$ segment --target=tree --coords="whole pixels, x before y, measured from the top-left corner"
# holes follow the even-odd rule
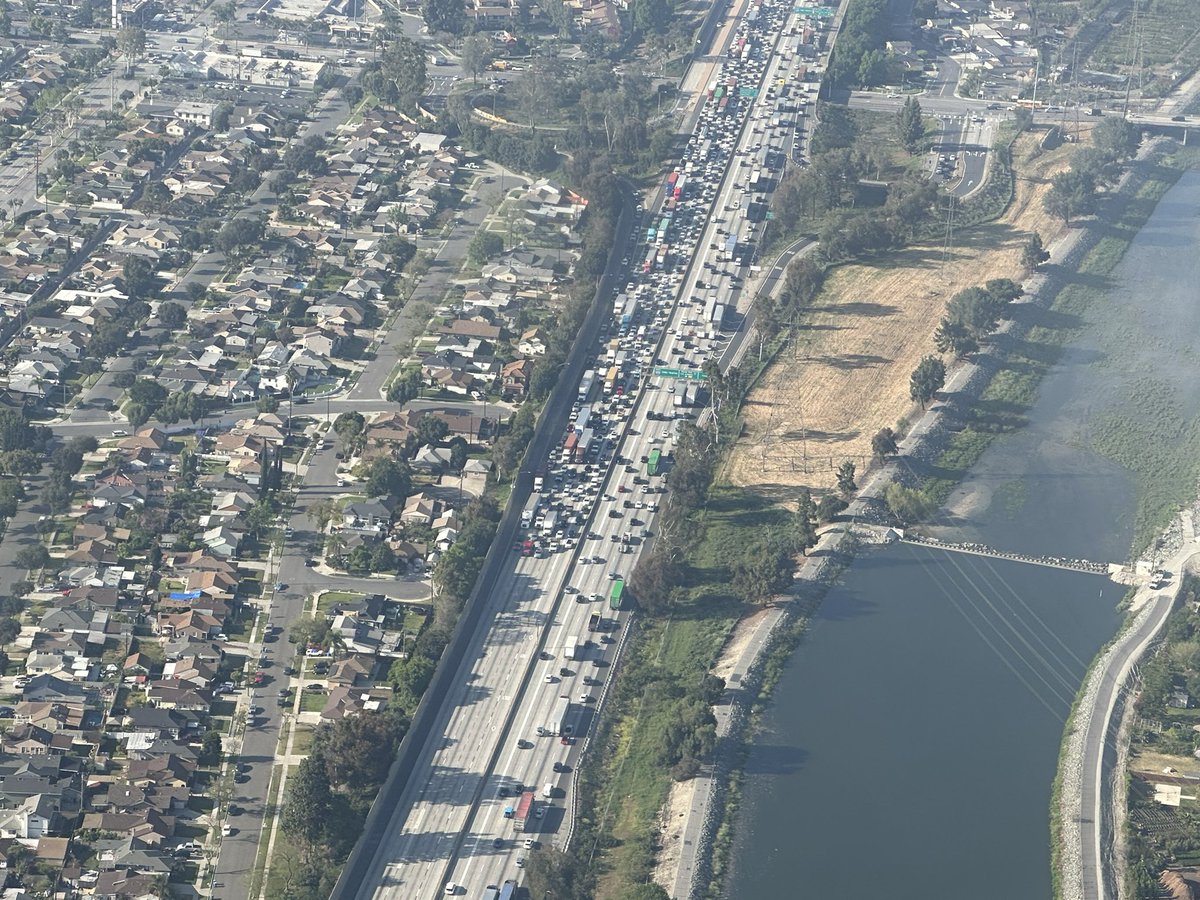
[[[221,252],[229,254],[250,247],[257,247],[261,244],[265,231],[265,221],[260,217],[242,217],[232,219],[222,227],[215,240],[215,245]]]
[[[1095,185],[1091,178],[1085,174],[1073,171],[1056,174],[1051,181],[1051,188],[1043,197],[1043,205],[1046,212],[1069,225],[1073,217],[1090,213],[1094,207]]]
[[[337,513],[337,505],[333,498],[323,498],[312,503],[305,512],[306,517],[314,523],[318,532],[324,532]]]
[[[353,443],[363,434],[365,427],[365,419],[363,415],[355,411],[351,411],[340,414],[334,421],[332,427],[335,433],[344,441],[348,443]]]
[[[895,433],[892,428],[884,426],[872,437],[872,451],[876,458],[881,459],[894,455],[898,452],[898,446]]]
[[[504,249],[503,239],[495,233],[486,229],[480,229],[472,239],[468,246],[467,255],[468,261],[473,265],[481,265],[490,259],[502,253]]]
[[[466,440],[460,436],[456,436],[449,441],[448,445],[450,452],[450,467],[452,471],[461,472],[469,457],[469,446]]]
[[[422,16],[431,33],[446,33],[456,35],[460,34],[466,29],[466,18],[463,0],[425,0],[422,4]]]
[[[126,74],[129,75],[132,71],[134,63],[140,58],[147,45],[147,38],[145,30],[139,27],[127,26],[120,30],[117,37],[117,44],[126,59]]]
[[[1041,236],[1037,233],[1033,233],[1023,249],[1021,260],[1022,266],[1029,272],[1035,271],[1039,266],[1050,258],[1050,252],[1044,248]]]
[[[333,786],[349,790],[356,798],[374,792],[385,779],[397,745],[406,727],[406,722],[393,713],[365,713],[340,720],[321,734],[327,778]]]
[[[417,446],[436,445],[445,439],[449,432],[449,427],[446,421],[440,417],[427,414],[422,414],[417,419],[414,431]]]
[[[769,600],[790,582],[793,568],[790,557],[782,546],[760,543],[747,546],[731,566],[731,585],[736,593],[748,602],[761,603]]]
[[[203,738],[199,757],[201,764],[212,766],[220,763],[222,752],[222,740],[220,732],[216,731],[207,731]]]
[[[486,34],[477,34],[467,37],[463,42],[460,51],[460,59],[463,70],[471,74],[474,83],[478,83],[478,77],[485,71],[492,62],[494,57],[492,40]]]
[[[946,373],[945,365],[940,358],[928,354],[920,361],[910,377],[910,396],[915,402],[919,402],[924,409],[940,389],[944,386]]]
[[[390,667],[388,677],[396,693],[397,700],[402,708],[411,713],[415,711],[420,700],[432,679],[437,663],[422,654],[413,654],[406,658],[396,660]]]
[[[15,556],[14,560],[19,568],[34,571],[38,570],[46,566],[50,561],[50,554],[46,547],[40,543],[23,547]]]
[[[671,23],[672,12],[670,4],[665,0],[631,0],[630,11],[634,27],[640,32],[644,34],[656,33],[661,34],[665,32]]]
[[[411,492],[411,474],[406,461],[397,461],[389,457],[379,457],[368,463],[364,487],[368,497],[392,496],[403,502]]]
[[[825,275],[824,267],[809,255],[793,259],[787,266],[782,292],[783,301],[794,311],[810,304],[821,290]]]
[[[150,296],[155,292],[157,280],[153,266],[148,260],[140,256],[132,255],[126,257],[122,265],[122,278],[126,292],[131,299],[144,299]]]
[[[322,743],[316,743],[311,754],[302,761],[288,780],[288,790],[281,817],[281,825],[287,834],[311,843],[319,843],[325,834],[326,824],[333,801]]]
[[[1093,141],[1098,150],[1119,160],[1128,158],[1136,153],[1140,138],[1140,130],[1122,117],[1108,116],[1103,119],[1093,131]]]
[[[407,111],[414,109],[425,88],[427,80],[427,60],[424,48],[416,42],[406,37],[397,37],[385,50],[379,62],[365,66],[360,78],[363,88],[377,96],[383,104]]]
[[[916,98],[909,96],[896,116],[896,131],[898,139],[910,153],[916,153],[920,148],[921,143],[925,135],[925,125],[923,120],[921,107]]]
[[[302,646],[313,645],[324,646],[329,638],[330,624],[324,617],[304,616],[295,621],[289,628],[289,640]]]
[[[932,504],[928,496],[921,490],[910,488],[896,482],[892,482],[887,485],[884,492],[884,499],[893,516],[902,524],[910,524],[926,517],[932,510]]]
[[[837,486],[837,490],[842,497],[847,499],[853,495],[857,490],[857,485],[855,480],[856,468],[855,464],[850,461],[845,461],[839,467],[836,474]]]
[[[952,352],[956,357],[962,358],[978,350],[978,343],[962,322],[952,320],[944,317],[933,335],[936,349],[942,353]]]

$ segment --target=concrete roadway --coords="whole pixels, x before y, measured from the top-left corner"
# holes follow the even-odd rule
[[[1112,847],[1111,790],[1109,783],[1114,773],[1116,728],[1112,720],[1114,711],[1133,669],[1163,628],[1181,590],[1183,573],[1189,561],[1200,549],[1194,538],[1162,566],[1173,578],[1172,589],[1155,593],[1149,601],[1149,609],[1139,613],[1136,625],[1120,636],[1116,646],[1102,657],[1102,671],[1093,673],[1088,680],[1100,679],[1094,703],[1086,713],[1085,738],[1081,763],[1081,790],[1078,812],[1081,870],[1080,875],[1082,900],[1102,900],[1117,896],[1111,878]],[[1148,592],[1150,588],[1143,586],[1140,591]]]
[[[442,743],[432,742],[416,769],[432,771],[428,783],[412,782],[397,810],[405,825],[389,835],[365,884],[379,885],[373,897],[435,897],[447,880],[466,887],[468,894],[518,876],[524,836],[516,837],[502,812],[512,799],[499,797],[499,788],[520,784],[539,791],[547,783],[555,785],[557,797],[569,790],[569,775],[552,771],[555,762],[575,765],[574,750],[551,737],[537,738],[536,727],[549,721],[561,696],[569,697],[580,719],[576,734],[587,732],[592,702],[579,702],[584,692],[594,699],[597,687],[583,684],[584,675],[602,682],[612,660],[608,645],[598,644],[587,651],[585,661],[568,663],[561,654],[568,637],[588,638],[587,621],[592,612],[603,607],[615,573],[629,576],[638,553],[621,554],[613,536],[630,530],[636,535],[653,523],[655,513],[648,508],[624,509],[624,501],[656,503],[661,495],[642,493],[631,479],[645,468],[640,461],[654,446],[669,450],[673,426],[647,418],[650,411],[668,413],[673,407],[673,393],[656,378],[649,378],[644,393],[638,397],[618,454],[630,460],[629,466],[614,464],[602,485],[601,500],[585,528],[601,537],[583,541],[575,556],[600,556],[603,562],[571,567],[571,557],[561,554],[544,561],[521,558],[490,592],[498,606],[494,629],[477,637],[478,654],[464,677],[456,705],[447,704]],[[718,251],[708,249],[717,237],[718,221],[709,216],[690,268],[680,283],[680,294],[657,357],[676,363],[686,321],[696,315],[690,285]],[[552,802],[544,820],[535,820],[538,834],[559,834],[569,826],[569,811]],[[742,176],[737,166],[729,169],[714,204],[733,206]],[[725,342],[697,338],[696,364],[705,352],[721,352]],[[746,128],[741,140],[743,146],[762,139]],[[624,627],[623,615],[606,615],[615,628]],[[520,740],[533,741],[534,749],[519,748]],[[543,649],[550,658],[543,662],[536,657]],[[568,583],[579,593],[562,594]],[[569,674],[560,678],[559,666],[566,666]]]

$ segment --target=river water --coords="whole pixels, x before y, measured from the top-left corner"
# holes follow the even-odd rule
[[[878,894],[902,900],[1036,900],[1050,896],[1048,805],[1065,718],[1089,660],[1119,627],[1121,588],[1104,578],[911,546],[866,550],[827,597],[783,674],[749,755],[726,897],[789,897],[838,900]],[[1112,277],[1112,288],[1082,315],[1080,333],[1045,380],[1024,430],[991,446],[943,512],[941,535],[1016,551],[1114,561],[1127,560],[1142,481],[1123,468],[1103,430],[1123,405],[1156,398],[1155,416],[1181,411],[1179,429],[1161,441],[1164,464],[1191,452],[1200,408],[1200,359],[1192,348],[1200,323],[1194,285],[1200,284],[1200,254],[1180,250],[1200,245],[1200,174],[1188,173],[1164,198]]]

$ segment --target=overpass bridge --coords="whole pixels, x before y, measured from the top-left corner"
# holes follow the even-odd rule
[[[1195,117],[1180,115],[1154,115],[1135,113],[1128,113],[1125,118],[1130,123],[1147,130],[1166,132],[1182,132],[1184,143],[1187,143],[1191,132],[1200,131],[1200,117]]]

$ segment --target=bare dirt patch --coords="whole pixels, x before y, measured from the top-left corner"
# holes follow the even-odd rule
[[[685,781],[672,783],[666,804],[661,812],[659,825],[660,837],[660,846],[652,877],[653,881],[669,891],[673,889],[680,860],[682,845],[682,836],[688,820],[687,814],[691,807],[699,780],[693,778]]]
[[[1138,772],[1151,776],[1168,774],[1168,770],[1173,770],[1175,774],[1194,777],[1200,777],[1200,761],[1193,758],[1150,752],[1139,752],[1129,758],[1129,767],[1131,771]]]
[[[932,335],[951,295],[998,277],[1021,278],[1020,254],[1031,233],[1038,232],[1048,247],[1065,229],[1043,211],[1042,199],[1051,176],[1067,167],[1073,145],[1039,154],[1036,134],[1020,138],[1013,154],[1018,173],[1016,197],[1002,219],[957,233],[949,250],[938,244],[914,246],[869,263],[844,266],[833,271],[823,292],[803,318],[791,340],[748,397],[744,412],[745,432],[730,458],[727,478],[780,500],[793,499],[801,485],[822,491],[835,485],[835,470],[843,461],[854,461],[861,476],[871,459],[870,438],[880,427],[893,425],[912,412],[908,378],[922,356],[934,352]]]
[[[766,616],[772,614],[771,609],[763,608],[745,616],[738,622],[723,649],[720,656],[711,669],[711,673],[717,677],[727,680],[746,647],[754,636],[760,622]]]

